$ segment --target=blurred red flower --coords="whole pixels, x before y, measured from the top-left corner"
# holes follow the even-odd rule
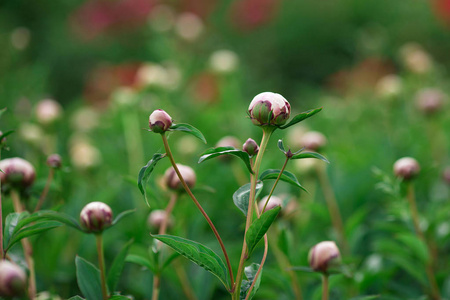
[[[238,29],[250,31],[262,26],[270,22],[275,16],[277,12],[281,0],[240,0],[233,3],[230,10],[230,15],[231,21]]]
[[[450,0],[433,0],[433,4],[435,13],[447,26],[450,26]]]

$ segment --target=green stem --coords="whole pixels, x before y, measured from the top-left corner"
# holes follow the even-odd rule
[[[329,298],[329,275],[327,274],[323,274],[322,277],[322,300],[328,300]]]
[[[160,274],[155,274],[153,278],[153,283],[152,298],[150,299],[154,300],[158,300],[160,291]]]
[[[226,262],[230,278],[230,291],[232,291],[234,284],[234,280],[233,273],[230,261],[226,250],[223,242],[217,230],[209,217],[202,207],[201,205],[193,194],[189,187],[186,183],[179,170],[176,164],[169,146],[167,138],[164,133],[161,134],[166,152],[167,156],[168,156],[175,171],[179,179],[185,190],[191,198],[206,220],[213,232],[216,238],[219,243],[223,253],[225,257]]]
[[[165,234],[167,229],[167,228],[170,218],[171,213],[176,203],[178,196],[178,194],[177,193],[173,193],[171,196],[169,203],[166,208],[165,211],[165,217],[160,227],[158,234],[161,235]]]
[[[35,212],[39,211],[43,204],[47,196],[52,181],[54,176],[54,169],[52,168],[50,168],[48,177],[47,178],[46,184],[42,193],[34,210],[34,212]]]
[[[261,212],[262,213],[264,212],[269,201],[282,175],[286,167],[289,160],[289,159],[287,156],[286,159],[280,172],[269,194],[267,199]]]
[[[98,233],[100,234],[96,234],[96,240],[98,256],[99,269],[100,269],[101,284],[103,299],[103,300],[107,300],[109,298],[106,284],[105,269],[104,257],[103,248],[103,244],[102,233]]]

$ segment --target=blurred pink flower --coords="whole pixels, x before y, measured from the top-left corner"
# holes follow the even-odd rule
[[[270,22],[275,16],[278,10],[279,5],[281,2],[281,0],[240,0],[233,3],[231,7],[230,14],[231,21],[238,29],[243,30],[248,30],[248,31],[256,29]]]

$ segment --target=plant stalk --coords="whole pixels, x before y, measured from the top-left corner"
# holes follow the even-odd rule
[[[327,274],[323,274],[322,277],[322,300],[328,300],[329,298],[329,275]]]
[[[286,159],[280,172],[269,194],[267,199],[261,212],[262,213],[264,212],[269,201],[282,175],[286,167],[289,160],[289,159],[287,156]]]
[[[46,184],[40,197],[36,206],[34,210],[34,212],[36,212],[40,210],[46,198],[50,188],[51,183],[53,179],[55,171],[54,168],[50,168],[48,177],[47,178]]]
[[[152,300],[157,300],[159,298],[160,290],[160,274],[155,274],[153,278],[153,285],[152,296]]]
[[[98,260],[100,272],[101,284],[103,299],[103,300],[107,300],[109,297],[106,284],[105,269],[104,257],[102,233],[98,233],[100,234],[96,234],[96,240],[98,256]]]

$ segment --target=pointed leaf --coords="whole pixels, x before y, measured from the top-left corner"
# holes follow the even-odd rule
[[[14,132],[14,130],[11,130],[7,131],[0,135],[0,141],[4,138],[8,136]]]
[[[223,284],[228,289],[228,272],[226,267],[224,263],[220,257],[213,251],[205,246],[197,242],[186,239],[180,237],[168,235],[151,235],[155,238],[159,240],[167,245],[183,256],[187,258],[201,267],[210,272],[218,278]]]
[[[83,295],[86,299],[93,300],[103,300],[100,278],[100,271],[92,264],[81,257],[77,256],[75,261],[76,263],[76,270],[77,282],[80,289]]]
[[[327,158],[326,158],[320,154],[315,152],[302,152],[304,153],[300,153],[295,155],[290,159],[297,159],[310,158],[314,158],[319,159],[327,163],[330,163]]]
[[[33,214],[31,217],[37,216],[37,219],[45,219],[50,220],[57,221],[73,228],[79,231],[84,232],[84,231],[76,220],[72,217],[66,214],[54,211],[47,210],[43,210]]]
[[[128,262],[140,265],[145,267],[151,271],[152,273],[156,273],[156,270],[149,259],[144,257],[140,255],[131,254],[126,257],[126,262]]]
[[[280,180],[288,183],[298,187],[307,192],[307,191],[298,181],[295,175],[294,174],[287,171],[284,171],[281,176]],[[262,172],[259,179],[262,180],[260,181],[271,179],[277,179],[279,175],[280,171],[281,170],[269,169]]]
[[[315,109],[309,110],[305,112],[299,114],[292,118],[290,122],[287,124],[278,128],[282,129],[285,129],[298,123],[308,118],[321,111],[323,109],[321,108],[317,108]]]
[[[110,228],[115,225],[125,217],[135,212],[136,210],[137,209],[133,209],[129,210],[119,213],[113,221],[111,227],[108,228]]]
[[[278,148],[284,153],[286,153],[286,152],[282,139],[279,139],[277,143]]]
[[[246,242],[248,247],[248,251],[249,255],[251,254],[257,244],[263,237],[266,233],[269,228],[276,218],[282,207],[278,206],[265,212],[257,219],[251,224],[245,236]]]
[[[196,137],[202,141],[206,144],[207,142],[204,136],[201,132],[201,131],[189,124],[183,123],[179,123],[181,124],[173,124],[170,128],[170,130],[175,131],[180,131],[185,132],[192,135]]]
[[[165,154],[157,153],[155,154],[154,154],[151,160],[143,167],[141,169],[138,176],[138,181],[137,183],[140,190],[143,195],[147,205],[150,207],[147,197],[146,193],[146,189],[145,187],[149,178],[150,175],[156,165],[158,161],[166,156]]]
[[[233,147],[218,147],[214,148],[211,148],[207,150],[203,153],[202,154],[198,162],[199,163],[221,155],[233,155],[239,157],[245,164],[250,173],[253,174],[253,171],[251,167],[250,158],[249,154],[241,150],[237,149]]]
[[[13,245],[19,241],[24,238],[44,232],[57,227],[59,227],[62,225],[58,222],[52,221],[43,221],[45,222],[40,222],[24,228],[22,229],[18,232],[13,235],[10,240],[9,243],[4,251],[7,252]]]
[[[114,291],[118,282],[120,278],[120,275],[124,266],[128,251],[130,247],[134,240],[130,240],[129,242],[124,245],[114,260],[109,271],[107,278],[107,284],[110,291]]]
[[[243,212],[245,216],[247,216],[248,208],[250,193],[250,183],[249,183],[242,186],[233,194],[233,201],[236,206]],[[256,192],[255,199],[259,195],[262,190],[263,186],[263,185],[262,181],[258,181],[256,185]]]
[[[252,284],[260,265],[255,263],[252,263],[252,264],[246,267],[245,266],[244,272],[247,278],[247,280],[243,280],[242,282],[240,294],[240,300],[245,300],[248,291]],[[262,272],[260,272],[254,286],[248,299],[252,299],[258,290],[260,285]]]
[[[14,230],[19,222],[23,219],[29,216],[29,212],[23,212],[21,213],[11,213],[6,217],[5,224],[3,240],[3,245],[5,249],[9,243],[10,239],[13,234]]]

